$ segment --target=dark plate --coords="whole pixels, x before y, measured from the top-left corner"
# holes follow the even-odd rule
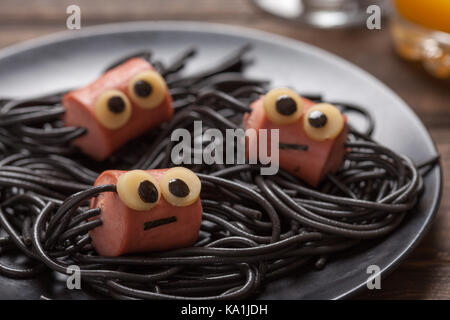
[[[36,40],[8,48],[0,52],[0,96],[19,97],[38,95],[83,85],[96,78],[101,70],[111,62],[131,52],[151,47],[157,56],[169,59],[187,46],[195,45],[201,49],[199,55],[189,64],[187,72],[219,60],[232,50],[248,42],[253,43],[254,49],[251,53],[256,62],[246,70],[249,75],[273,80],[273,85],[290,85],[302,92],[323,92],[326,99],[344,100],[366,106],[375,117],[376,122],[375,139],[391,148],[410,157],[416,162],[427,160],[437,153],[433,142],[422,123],[410,108],[395,94],[372,76],[338,57],[306,44],[266,33],[246,29],[212,24],[184,22],[157,22],[147,23],[117,24],[84,29],[80,32],[69,32]],[[364,287],[369,276],[366,272],[368,265],[378,265],[384,275],[393,270],[413,249],[429,228],[438,207],[441,188],[441,167],[436,167],[425,180],[426,189],[419,203],[396,232],[379,242],[369,243],[332,261],[320,272],[302,272],[269,284],[258,298],[265,299],[335,299],[348,297]],[[64,288],[64,281],[55,286],[53,279],[55,275],[49,274],[39,279],[29,280],[12,280],[0,276],[0,298],[15,298],[36,299],[42,295],[52,298],[93,298],[81,291],[72,292]]]

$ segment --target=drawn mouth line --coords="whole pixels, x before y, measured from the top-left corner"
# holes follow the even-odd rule
[[[144,223],[144,231],[153,228],[167,224],[172,223],[177,221],[177,220],[176,216],[171,216],[173,217],[164,218],[156,220],[150,221]]]
[[[309,147],[307,146],[309,145],[297,144],[292,144],[284,143],[280,143],[279,145],[279,149],[289,149],[294,150],[307,151]]]

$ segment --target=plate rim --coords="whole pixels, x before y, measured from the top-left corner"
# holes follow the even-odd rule
[[[4,59],[29,50],[61,42],[104,35],[132,32],[151,31],[168,31],[189,32],[230,35],[240,38],[249,38],[279,46],[287,47],[295,51],[307,51],[321,58],[329,60],[347,70],[351,70],[354,74],[369,80],[392,99],[405,107],[404,111],[408,112],[417,125],[416,129],[427,138],[427,147],[433,151],[435,155],[440,156],[436,144],[425,125],[416,113],[404,100],[382,81],[367,71],[342,57],[306,42],[269,32],[241,26],[200,21],[178,20],[161,20],[157,21],[145,21],[119,22],[88,26],[84,27],[80,30],[65,30],[34,38],[0,49],[0,60]],[[428,233],[431,227],[439,209],[443,191],[443,172],[441,159],[429,174],[437,175],[437,184],[438,192],[432,195],[432,204],[426,219],[413,239],[396,258],[390,261],[380,272],[381,278],[385,278],[407,258]],[[332,300],[348,299],[354,296],[365,288],[366,283],[362,283],[336,296]]]

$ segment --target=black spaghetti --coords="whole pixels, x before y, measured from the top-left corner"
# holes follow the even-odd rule
[[[102,295],[120,299],[241,299],[254,296],[269,282],[303,268],[323,268],[328,259],[340,258],[338,253],[352,248],[369,239],[381,239],[396,229],[418,201],[424,186],[422,178],[439,160],[438,156],[418,166],[409,159],[377,143],[370,138],[375,124],[369,113],[363,108],[352,104],[333,102],[343,113],[356,112],[366,119],[367,127],[363,134],[351,128],[345,146],[347,150],[342,167],[333,174],[328,174],[318,188],[311,188],[283,169],[273,176],[260,175],[260,165],[188,164],[201,180],[202,221],[198,239],[194,246],[167,251],[114,257],[99,256],[94,249],[88,232],[102,225],[100,208],[89,208],[89,201],[103,193],[117,192],[115,185],[92,186],[100,171],[112,168],[127,169],[145,169],[168,168],[175,166],[170,156],[174,144],[170,137],[174,129],[183,128],[194,134],[193,120],[203,120],[204,129],[213,128],[223,131],[241,127],[243,113],[252,112],[248,105],[266,91],[267,82],[246,77],[240,72],[245,63],[242,57],[249,50],[246,45],[217,66],[190,76],[179,74],[187,60],[195,54],[195,49],[186,50],[168,66],[153,60],[149,51],[135,54],[112,64],[108,70],[137,55],[149,60],[164,77],[174,100],[175,115],[170,121],[127,144],[107,161],[100,163],[88,159],[70,145],[70,141],[84,134],[84,128],[63,127],[59,117],[65,112],[61,105],[61,94],[25,101],[4,101],[0,111],[0,201],[0,257],[26,257],[26,262],[16,263],[0,261],[0,274],[14,278],[37,277],[50,270],[65,274],[70,265],[79,265],[82,282]],[[315,102],[322,102],[321,95],[303,95]],[[288,144],[280,147],[294,148]]]

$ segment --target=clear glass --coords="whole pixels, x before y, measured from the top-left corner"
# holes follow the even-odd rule
[[[393,0],[396,11],[391,18],[391,32],[394,42],[396,50],[400,56],[408,60],[421,62],[427,71],[435,77],[445,79],[450,77],[450,32],[450,0],[427,0],[426,5],[415,0]]]
[[[256,4],[262,9],[270,13],[283,18],[300,22],[319,28],[332,28],[365,25],[367,18],[367,8],[371,5],[375,4],[386,9],[387,0],[254,0]]]

